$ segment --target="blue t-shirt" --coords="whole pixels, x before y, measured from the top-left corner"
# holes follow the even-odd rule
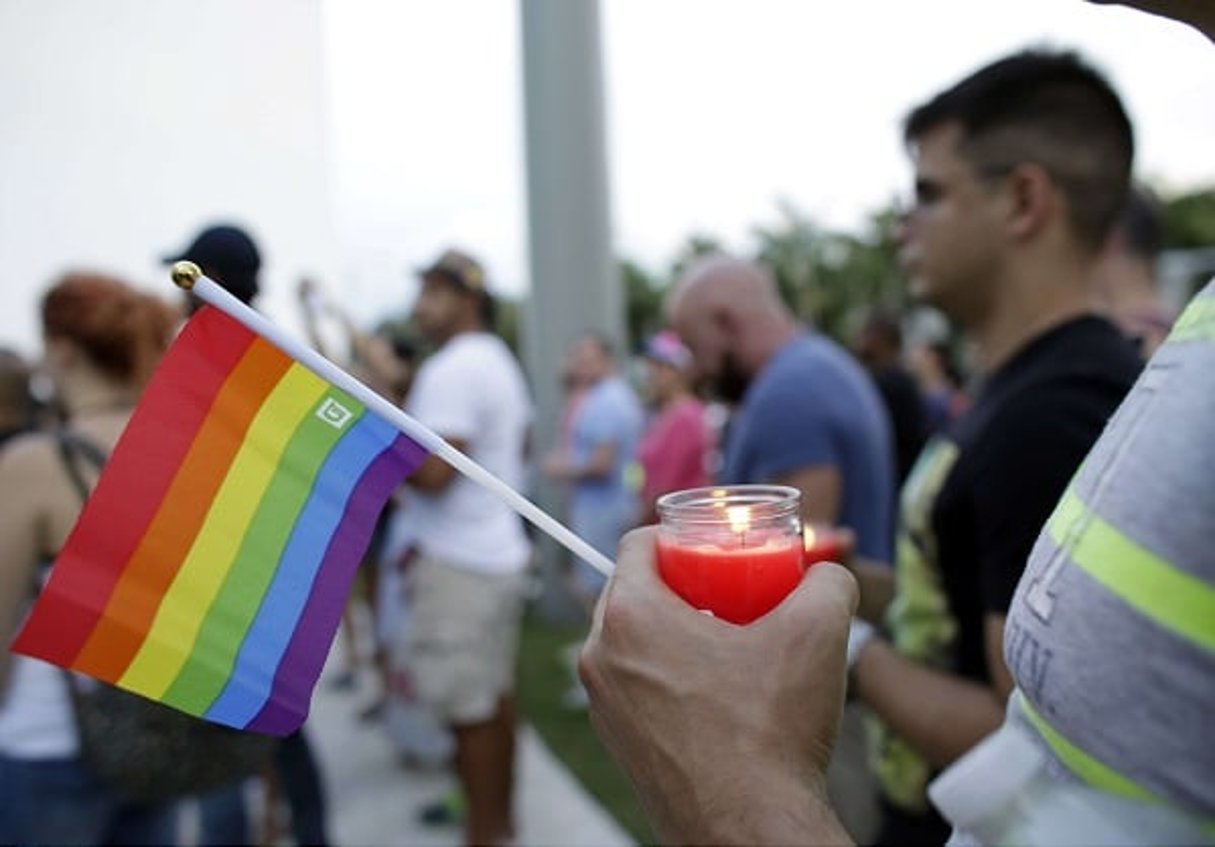
[[[804,334],[782,347],[751,384],[730,423],[720,476],[723,483],[768,483],[803,468],[826,465],[837,468],[842,480],[841,509],[836,523],[851,528],[857,535],[857,551],[862,555],[885,563],[893,560],[894,520],[894,460],[889,420],[879,395],[861,366],[835,342],[816,334]]]
[[[571,447],[575,464],[583,465],[598,446],[611,443],[615,445],[615,461],[613,472],[606,478],[582,480],[575,483],[571,495],[571,506],[574,510],[601,509],[612,511],[626,509],[631,517],[637,494],[628,485],[626,474],[644,427],[644,413],[636,395],[626,382],[617,375],[602,380],[589,389],[578,409],[573,423]]]

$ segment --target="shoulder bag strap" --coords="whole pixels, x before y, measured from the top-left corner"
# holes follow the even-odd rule
[[[79,494],[83,503],[87,501],[91,493],[91,488],[84,478],[77,461],[78,456],[99,469],[104,466],[107,458],[106,453],[96,445],[74,433],[61,429],[54,433],[60,457],[66,473]],[[84,694],[79,680],[68,668],[62,668],[62,673],[74,710],[78,711]]]
[[[58,430],[55,435],[61,459],[67,474],[80,495],[82,502],[86,502],[91,493],[91,488],[84,479],[77,461],[78,456],[100,470],[108,459],[106,453],[96,445],[76,434],[65,430]]]

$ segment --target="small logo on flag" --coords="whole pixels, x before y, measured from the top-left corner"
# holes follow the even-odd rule
[[[317,410],[316,416],[336,429],[342,429],[353,417],[353,412],[332,397],[327,397]]]

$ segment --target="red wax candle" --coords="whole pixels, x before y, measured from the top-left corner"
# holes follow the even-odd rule
[[[804,531],[804,558],[807,566],[823,561],[842,562],[844,555],[844,535],[829,527],[811,527],[807,526]]]
[[[770,611],[798,584],[808,566],[797,538],[772,538],[763,543],[726,548],[716,545],[682,545],[667,539],[658,539],[657,557],[660,574],[667,585],[695,608],[712,612],[717,617],[736,624],[747,624]]]

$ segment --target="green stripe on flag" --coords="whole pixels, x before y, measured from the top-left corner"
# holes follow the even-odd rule
[[[204,714],[224,688],[234,668],[236,657],[272,580],[296,522],[314,486],[323,463],[343,435],[365,412],[361,402],[333,388],[326,392],[301,420],[284,450],[278,466],[268,483],[226,578],[201,627],[191,655],[163,698],[168,703],[193,714]]]
[[[1047,525],[1050,535],[1080,568],[1137,611],[1164,628],[1206,650],[1215,650],[1215,589],[1203,581],[1181,570],[1137,543],[1089,510],[1070,488]]]

